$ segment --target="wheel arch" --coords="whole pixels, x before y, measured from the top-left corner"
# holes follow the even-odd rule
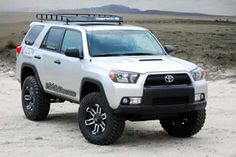
[[[86,78],[88,77],[84,78],[83,78],[81,82],[80,95],[80,103],[84,97],[88,94],[94,92],[101,92],[103,95],[106,101],[108,102],[106,96],[102,83],[100,81],[90,78]]]
[[[43,87],[40,80],[36,67],[34,65],[26,63],[23,63],[21,69],[21,73],[20,77],[21,79],[20,84],[21,82],[21,88],[23,85],[24,81],[26,77],[31,76],[35,76],[38,82],[41,89],[43,89]]]

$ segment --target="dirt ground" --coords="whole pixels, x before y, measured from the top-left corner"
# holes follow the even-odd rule
[[[193,137],[188,139],[171,137],[166,134],[161,127],[158,121],[136,122],[126,122],[126,127],[121,138],[114,145],[106,146],[99,146],[88,143],[83,137],[79,129],[77,122],[77,111],[79,105],[67,103],[59,104],[52,104],[48,119],[41,122],[33,122],[26,119],[21,108],[21,95],[20,84],[15,80],[1,73],[0,78],[0,157],[14,156],[35,157],[50,156],[48,157],[68,156],[72,157],[77,156],[83,156],[87,157],[92,156],[132,156],[139,157],[148,156],[187,157],[236,157],[236,152],[235,148],[236,142],[236,110],[235,106],[236,98],[236,76],[219,81],[209,82],[209,97],[207,111],[207,117],[205,125],[199,133]]]

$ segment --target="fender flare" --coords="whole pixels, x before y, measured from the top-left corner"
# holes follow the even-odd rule
[[[105,91],[101,82],[95,79],[90,78],[86,77],[82,79],[80,89],[80,103],[82,100],[81,99],[82,89],[84,84],[88,82],[91,83],[92,83],[98,86],[105,99],[105,100],[107,103],[108,105],[109,103],[107,99]]]
[[[21,88],[23,84],[22,80],[23,82],[22,77],[22,73],[24,68],[29,68],[33,70],[36,78],[38,82],[41,89],[44,90],[44,89],[40,80],[40,78],[38,74],[38,72],[35,66],[31,64],[25,63],[23,63],[21,67],[21,71],[20,75],[21,81]]]

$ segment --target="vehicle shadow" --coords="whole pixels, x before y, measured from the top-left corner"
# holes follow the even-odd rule
[[[55,122],[64,123],[68,122],[73,123],[76,121],[77,123],[77,112],[71,112],[69,113],[50,113],[48,116],[48,117],[46,121],[49,122],[53,122],[51,123]]]
[[[158,123],[158,121],[154,121],[153,122],[158,124],[156,125],[155,125],[143,122],[139,123],[134,123],[126,122],[126,125],[123,133],[121,137],[113,146],[118,146],[123,145],[121,146],[130,145],[128,146],[137,145],[141,145],[156,144],[160,146],[167,144],[173,145],[174,146],[177,144],[197,142],[197,143],[204,139],[196,137],[186,138],[178,138],[170,136],[162,129]],[[70,131],[81,134],[81,133],[78,126],[78,121],[77,112],[73,112],[71,113],[60,113],[50,114],[48,118],[45,122],[51,125],[55,124],[61,128],[66,127],[66,128],[70,128]],[[141,125],[145,124],[145,126]]]
[[[154,143],[157,144],[174,143],[183,140],[181,139],[169,136],[165,131],[153,128],[153,130],[149,129],[143,129],[137,128],[134,130],[129,130],[129,126],[127,125],[120,140],[117,143],[117,145],[124,145],[122,144],[131,145],[146,145]]]

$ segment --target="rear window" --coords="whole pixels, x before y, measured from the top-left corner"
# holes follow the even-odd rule
[[[36,26],[32,26],[27,35],[25,39],[25,44],[28,45],[33,45],[35,41],[43,29],[45,27],[41,25],[34,25]]]

